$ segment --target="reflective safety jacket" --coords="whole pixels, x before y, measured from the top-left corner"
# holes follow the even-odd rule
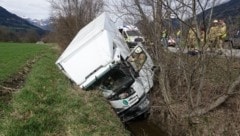
[[[192,29],[189,29],[188,37],[190,40],[196,40],[196,36],[195,33],[193,32],[196,31],[196,28],[193,28],[193,30]],[[195,30],[193,31],[193,30]]]
[[[221,35],[220,31],[218,30],[220,30],[219,26],[213,26],[210,28],[209,35],[209,40],[212,41],[213,41]]]
[[[220,32],[219,36],[220,34],[220,39],[225,39],[227,36],[227,28],[225,23],[223,23],[222,25],[221,23],[219,34]]]

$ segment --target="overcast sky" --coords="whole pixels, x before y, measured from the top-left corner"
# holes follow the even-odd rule
[[[45,19],[50,17],[50,12],[51,14],[50,8],[50,4],[46,1],[48,0],[0,0],[0,6],[1,6],[6,9],[12,13],[13,13],[21,17],[28,17],[34,19]]]
[[[6,9],[12,13],[13,13],[21,17],[28,17],[34,19],[46,19],[50,17],[50,15],[51,11],[49,2],[46,0],[0,0],[0,6],[4,7]],[[228,1],[230,0],[216,0],[221,3],[224,2]]]

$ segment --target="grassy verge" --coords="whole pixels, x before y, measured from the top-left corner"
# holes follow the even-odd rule
[[[115,135],[113,136],[130,135],[124,128],[120,121],[112,111],[110,107],[102,96],[96,92],[90,92],[78,91],[71,89],[71,86],[69,82],[65,77],[57,68],[54,63],[57,57],[53,51],[47,50],[37,63],[35,63],[27,79],[25,86],[19,91],[14,93],[11,103],[7,106],[2,106],[3,111],[0,115],[0,135],[20,135],[18,136],[27,135],[69,135],[88,136],[97,135]]]
[[[41,54],[42,51],[46,49],[46,47],[44,46],[40,46],[35,44],[25,43],[0,43],[0,83],[8,78],[19,71],[26,63],[27,60],[32,59],[37,56]]]

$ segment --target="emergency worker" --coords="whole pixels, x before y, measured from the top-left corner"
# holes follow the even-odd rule
[[[163,47],[167,48],[168,44],[168,34],[166,29],[165,28],[162,32],[162,37],[161,38],[163,39],[161,39],[163,46]]]
[[[181,30],[179,29],[176,33],[176,43],[179,48],[180,42],[180,40],[181,36],[180,38],[181,34]]]
[[[219,26],[218,24],[219,28],[219,48],[222,52],[223,48],[223,44],[227,36],[227,27],[224,21],[223,20],[219,20]]]
[[[189,42],[188,46],[188,50],[193,50],[198,49],[197,45],[196,44],[196,40],[197,40],[195,32],[196,32],[196,28],[194,25],[193,28],[190,28],[188,34],[188,38]]]
[[[200,40],[203,44],[205,36],[205,32],[206,32],[204,27],[201,27],[200,30]]]
[[[179,29],[176,34],[177,38],[180,38],[181,32],[181,30]]]
[[[210,28],[209,35],[209,39],[210,43],[209,47],[211,51],[217,47],[219,43],[220,31],[219,22],[218,20],[214,20],[212,26]]]

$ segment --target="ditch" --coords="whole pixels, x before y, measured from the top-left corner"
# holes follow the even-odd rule
[[[138,118],[134,120],[126,123],[125,125],[128,130],[130,131],[132,136],[167,136],[166,132],[162,131],[161,128],[160,128],[148,119],[144,119]]]

